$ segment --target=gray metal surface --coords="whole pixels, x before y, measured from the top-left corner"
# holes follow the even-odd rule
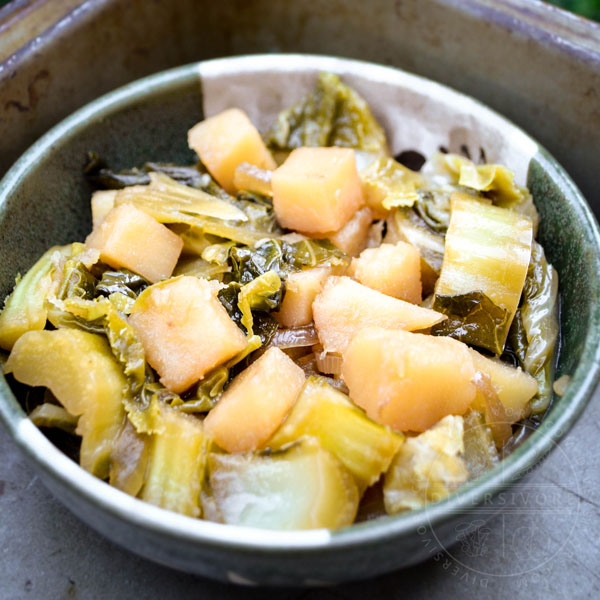
[[[600,454],[600,392],[593,401],[570,433],[525,483],[506,494],[506,511],[493,517],[474,535],[424,564],[374,579],[331,588],[308,590],[278,590],[229,586],[179,573],[143,560],[115,546],[80,522],[62,505],[53,499],[40,483],[4,431],[0,428],[0,594],[2,600],[64,598],[138,600],[154,598],[292,600],[426,599],[567,598],[600,598],[600,471],[597,458]],[[423,545],[431,543],[424,534]]]

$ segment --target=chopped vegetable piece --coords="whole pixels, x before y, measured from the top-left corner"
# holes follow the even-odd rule
[[[123,267],[135,272],[154,283],[171,276],[183,246],[181,238],[141,210],[129,204],[123,204],[113,209],[88,237],[86,243],[87,247],[98,249],[102,260],[113,267],[118,268]]]
[[[163,405],[161,409],[161,419],[163,423],[163,433],[153,435],[150,445],[147,473],[140,497],[144,500],[165,509],[194,517],[201,517],[200,493],[206,462],[208,439],[204,432],[202,422],[195,417],[186,415]]]
[[[384,242],[393,244],[399,241],[403,241],[412,245],[418,249],[421,257],[421,277],[424,296],[432,293],[441,269],[444,253],[444,237],[427,226],[413,209],[398,209],[386,220],[387,226],[387,231]]]
[[[280,324],[286,327],[296,327],[307,325],[313,321],[312,305],[327,278],[331,275],[332,268],[328,267],[318,267],[290,274],[287,278],[284,297],[279,310],[275,315]]]
[[[47,309],[44,303],[54,286],[53,275],[60,252],[65,253],[68,247],[53,247],[42,255],[23,277],[17,280],[15,288],[5,301],[3,310],[0,314],[0,347],[6,350],[10,350],[21,335],[30,330],[40,330],[45,327],[47,318]]]
[[[272,345],[281,349],[301,348],[313,346],[318,343],[318,337],[316,331],[312,323],[309,325],[291,328],[280,328],[273,337],[271,341]]]
[[[323,267],[328,266],[343,272],[351,260],[328,240],[310,240],[306,239],[290,243],[280,240],[265,240],[257,247],[228,247],[224,260],[230,262],[232,269],[232,280],[244,284],[249,282],[268,271],[273,269],[283,280],[291,273],[307,268],[318,266]]]
[[[490,197],[495,205],[513,210],[529,217],[532,223],[535,236],[537,232],[539,217],[530,193],[526,188],[517,185],[514,181],[514,173],[504,165],[490,164],[476,165],[471,161],[459,155],[449,154],[444,157],[444,165],[458,178],[457,183],[461,186],[483,192]]]
[[[372,421],[350,401],[346,395],[334,389],[321,378],[310,378],[306,383],[291,412],[283,424],[268,443],[269,447],[277,449],[304,436],[312,436],[317,438],[321,446],[334,454],[355,477],[360,491],[376,482],[382,473],[386,471],[393,457],[402,443],[403,437]]]
[[[278,150],[290,150],[304,146],[335,146],[355,148],[377,155],[389,153],[384,131],[374,118],[365,100],[355,91],[340,81],[339,76],[331,73],[320,73],[314,90],[305,99],[289,109],[283,111],[279,114],[276,122],[265,137],[267,144],[272,148]]]
[[[447,416],[430,429],[415,437],[407,438],[386,474],[384,486],[384,500],[386,512],[393,514],[401,511],[420,508],[429,502],[439,501],[455,490],[467,480],[469,473],[460,455],[464,451],[463,436],[463,417]]]
[[[481,413],[474,411],[469,411],[464,417],[464,452],[463,457],[471,478],[475,478],[497,465],[499,462],[499,456],[493,436],[489,427],[486,425],[484,417]]]
[[[537,380],[520,368],[514,368],[499,360],[486,357],[470,348],[470,353],[473,359],[476,370],[480,371],[488,376],[504,408],[505,414],[509,423],[513,423],[529,415],[530,409],[530,400],[536,395],[538,388]]]
[[[304,372],[283,352],[277,348],[271,348],[234,379],[204,421],[206,430],[220,447],[232,453],[249,451],[264,447],[267,441],[281,424],[293,405],[305,381]]]
[[[61,406],[45,402],[39,405],[28,415],[31,421],[38,427],[54,427],[72,434],[75,433],[79,417],[72,415]]]
[[[234,187],[238,190],[244,190],[254,192],[268,196],[272,196],[271,179],[272,171],[260,168],[255,165],[245,162],[243,162],[236,167],[234,174]]]
[[[352,400],[366,412],[376,422],[387,425],[398,431],[424,431],[448,414],[463,415],[475,398],[476,389],[474,384],[475,368],[467,346],[450,338],[440,338],[398,330],[387,330],[379,328],[367,328],[358,332],[343,354],[342,376],[348,386]]]
[[[510,341],[522,367],[538,380],[538,394],[531,404],[532,414],[541,414],[547,409],[552,397],[552,383],[554,371],[554,354],[559,331],[558,322],[558,275],[554,268],[547,262],[542,246],[534,242],[522,299],[510,333]]]
[[[510,311],[495,304],[483,292],[472,292],[453,296],[435,295],[431,307],[448,316],[447,321],[431,330],[434,335],[450,336],[465,342],[481,346],[499,355],[503,352],[505,340],[509,326],[511,315]]]
[[[275,271],[270,270],[240,288],[237,301],[238,307],[241,314],[240,323],[251,337],[254,333],[253,329],[254,323],[253,310],[268,312],[279,307],[281,302],[281,294],[280,292],[282,284],[280,277]]]
[[[572,378],[568,375],[563,375],[553,382],[553,391],[560,397],[564,396],[569,386]]]
[[[218,223],[222,221],[233,221],[244,222],[250,220],[245,212],[234,204],[233,198],[225,194],[225,198],[181,184],[162,173],[149,173],[150,185],[144,185],[127,187],[119,191],[115,197],[115,205],[132,204],[147,213],[161,223],[183,223],[193,226],[201,226],[212,218]]]
[[[250,121],[246,113],[239,109],[233,108],[224,111],[197,124],[188,133],[188,145],[196,152],[211,174],[227,192],[233,193],[237,190],[234,181],[235,168],[245,161],[262,169],[276,169],[276,164],[263,142],[258,131]]]
[[[137,497],[144,483],[148,462],[151,437],[137,432],[129,419],[125,419],[122,427],[114,443],[110,459],[111,464],[110,471],[110,484],[124,492]],[[162,422],[161,427],[163,433],[165,428]]]
[[[104,271],[101,276],[96,286],[95,291],[96,294],[101,294],[107,297],[115,293],[120,293],[129,298],[134,299],[145,289],[149,286],[149,282],[142,277],[124,269],[117,271]]]
[[[360,173],[360,177],[363,184],[363,188],[367,205],[372,209],[376,217],[386,217],[392,209],[399,207],[411,207],[418,198],[416,188],[423,184],[423,179],[421,175],[411,170],[389,157],[381,157]]]
[[[422,291],[421,283],[420,268],[421,261],[419,251],[413,246],[404,242],[398,242],[394,245],[383,244],[378,247],[364,250],[357,259],[353,260],[348,274],[364,285],[387,295],[415,304],[420,304],[422,299],[421,295]]]
[[[386,295],[361,284],[347,277],[330,277],[325,284],[322,292],[318,295],[313,304],[313,314],[316,329],[325,351],[343,353],[355,334],[364,327],[386,327],[392,329],[419,330],[425,329],[446,318],[439,313]]]
[[[230,318],[216,296],[216,290],[208,281],[188,276],[182,277],[147,288],[138,298],[133,308],[129,321],[142,343],[148,361],[158,372],[165,387],[176,393],[182,392],[204,377],[209,370],[231,358],[246,347],[246,337]]]
[[[101,190],[93,192],[91,200],[92,224],[94,229],[96,229],[114,207],[117,192],[114,190]]]
[[[507,415],[503,405],[488,375],[482,372],[478,371],[473,380],[476,386],[476,395],[473,403],[472,408],[483,413],[485,417],[485,421],[491,432],[495,443],[498,449],[502,448],[512,435],[511,420]]]
[[[300,148],[293,151],[284,163],[272,174],[273,204],[277,219],[281,226],[312,234],[325,233],[340,230],[363,204],[362,190],[356,167],[353,151],[346,148]]]
[[[101,336],[74,329],[61,329],[52,331],[30,331],[22,335],[16,343],[5,366],[5,373],[12,373],[17,380],[27,385],[47,387],[70,414],[79,417],[76,433],[81,436],[80,464],[84,469],[103,479],[109,475],[109,458],[125,415],[122,402],[126,387],[126,381],[121,368],[114,358],[105,339]]]
[[[339,528],[353,523],[358,506],[359,494],[353,477],[331,453],[319,447],[316,441],[309,438],[280,451],[240,455],[210,454],[208,458],[211,490],[220,519],[228,524],[283,530],[322,528]]]
[[[446,235],[444,259],[441,274],[436,286],[433,308],[449,316],[448,321],[432,330],[436,335],[449,335],[463,341],[489,350],[497,355],[501,354],[522,292],[531,254],[533,235],[531,223],[529,219],[509,210],[454,196],[452,202],[451,222]]]
[[[363,207],[355,213],[353,217],[338,231],[332,234],[327,235],[328,239],[337,247],[350,256],[357,256],[367,245],[370,229],[373,219],[373,215],[371,209],[367,207]]]
[[[315,347],[315,355],[316,365],[320,373],[331,375],[335,377],[341,377],[343,360],[341,355],[337,353],[327,353],[319,351]],[[321,351],[322,347],[320,347]]]

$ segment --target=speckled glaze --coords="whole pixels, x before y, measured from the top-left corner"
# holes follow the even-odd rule
[[[168,71],[128,85],[88,105],[54,128],[26,152],[0,183],[0,294],[8,293],[17,272],[25,270],[48,246],[83,238],[90,228],[89,187],[81,174],[86,151],[95,149],[115,167],[128,167],[149,160],[189,161],[193,158],[186,146],[186,131],[192,124],[234,100],[252,115],[272,113],[286,105],[285,90],[298,85],[308,87],[319,70],[338,72],[365,96],[391,134],[393,150],[413,149],[428,153],[438,145],[470,144],[484,147],[490,160],[506,161],[530,187],[541,215],[540,238],[561,279],[562,341],[557,373],[572,375],[572,383],[563,399],[556,398],[542,426],[499,466],[445,500],[421,510],[356,525],[340,531],[273,532],[208,523],[167,512],[130,497],[87,474],[61,452],[30,423],[5,381],[0,378],[0,416],[14,439],[54,494],[84,521],[114,541],[147,558],[186,571],[236,583],[312,585],[363,578],[421,561],[441,547],[455,542],[472,509],[484,503],[495,511],[494,496],[536,466],[571,426],[591,396],[600,374],[600,238],[597,225],[583,198],[564,170],[526,134],[477,102],[440,85],[396,70],[355,61],[303,55],[267,55],[208,61]],[[284,90],[265,106],[258,101],[257,87]],[[397,133],[410,130],[409,138]]]

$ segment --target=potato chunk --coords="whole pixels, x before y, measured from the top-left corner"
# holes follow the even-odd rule
[[[339,231],[363,204],[362,187],[358,176],[353,150],[345,148],[310,148],[302,147],[294,150],[283,164],[273,173],[271,181],[272,186],[275,212],[277,219],[282,226],[306,233],[323,233]]]
[[[475,398],[476,388],[473,381],[476,371],[467,345],[450,338],[410,333],[402,330],[391,331],[378,328],[369,328],[361,331],[356,335],[343,355],[342,376],[349,389],[351,398],[374,420],[400,431],[424,431],[448,414],[463,415]]]
[[[327,236],[333,244],[350,256],[358,256],[362,250],[366,247],[370,229],[373,219],[373,213],[369,207],[363,207],[355,213],[351,219],[338,231]]]
[[[268,170],[275,169],[277,165],[265,145],[259,133],[249,119],[245,112],[235,107],[224,111],[197,124],[188,132],[188,146],[196,152],[211,174],[228,193],[235,193],[234,175],[237,167],[243,162]]]
[[[246,347],[246,337],[229,316],[217,298],[215,289],[208,281],[190,276],[183,277],[149,288],[138,297],[129,319],[143,345],[147,360],[158,372],[164,385],[173,392],[180,393],[202,378],[209,370],[231,358]]]
[[[386,295],[363,285],[347,277],[330,277],[324,287],[313,303],[313,314],[316,329],[325,351],[343,353],[355,334],[364,327],[382,327],[394,329],[415,330],[425,329],[443,320],[445,316],[432,310],[420,307]]]
[[[95,230],[114,207],[117,190],[100,190],[93,192],[91,200],[92,223]]]
[[[504,407],[505,414],[509,422],[513,423],[527,416],[530,411],[529,401],[535,396],[538,390],[538,384],[536,379],[521,369],[512,367],[496,359],[487,358],[475,350],[469,349],[477,370],[481,371],[489,377],[501,403]]]
[[[312,305],[327,278],[331,275],[331,267],[318,267],[290,274],[286,282],[286,291],[279,312],[273,313],[280,324],[286,327],[296,327],[306,325],[313,321]]]
[[[269,348],[262,356],[236,377],[206,418],[204,422],[207,431],[219,446],[231,453],[251,451],[262,447],[280,425],[293,405],[305,381],[304,373],[280,348]]]
[[[154,283],[171,276],[183,246],[181,238],[147,214],[130,204],[123,204],[111,210],[87,238],[86,246],[100,250],[100,259],[115,268],[123,267],[135,272]]]
[[[5,373],[13,373],[15,379],[27,385],[47,387],[71,415],[80,416],[76,431],[82,438],[80,453],[80,463],[83,468],[102,479],[109,475],[109,458],[125,415],[122,400],[127,384],[121,367],[116,361],[104,337],[79,330],[66,328],[54,330],[30,331],[22,335],[16,342],[5,367]]]
[[[419,305],[421,301],[420,253],[416,248],[404,242],[399,242],[395,245],[383,244],[378,247],[364,250],[357,259],[353,260],[349,274],[363,284],[387,295]]]

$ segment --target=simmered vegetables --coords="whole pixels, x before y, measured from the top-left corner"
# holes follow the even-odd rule
[[[539,419],[551,399],[554,352],[557,336],[557,277],[535,238],[538,218],[531,196],[502,164],[477,165],[458,155],[434,154],[417,174],[390,157],[385,135],[363,98],[333,74],[321,74],[312,93],[279,116],[263,140],[246,113],[233,107],[192,127],[187,140],[200,159],[193,166],[153,162],[117,173],[92,152],[84,173],[98,189],[91,198],[93,229],[85,242],[50,249],[17,283],[0,316],[0,346],[11,352],[3,370],[17,381],[47,390],[27,394],[31,421],[44,428],[56,427],[81,437],[80,465],[124,492],[182,515],[225,523],[275,529],[336,528],[353,524],[362,498],[379,494],[388,514],[413,509],[443,498],[496,464],[514,442],[512,426],[530,415]]]

